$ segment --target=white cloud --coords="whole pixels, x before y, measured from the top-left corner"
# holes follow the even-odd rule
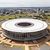
[[[0,0],[0,7],[43,7],[46,6],[44,7],[48,6],[46,7],[50,6],[50,0]]]

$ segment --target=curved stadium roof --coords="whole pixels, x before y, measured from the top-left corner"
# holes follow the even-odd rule
[[[21,18],[22,19],[17,19],[9,20],[3,23],[2,26],[3,29],[14,32],[23,32],[21,33],[30,32],[35,32],[46,29],[47,28],[47,24],[43,21],[35,19],[31,19]],[[18,23],[26,23],[24,22],[31,23],[31,25],[27,27],[23,26],[19,26]],[[16,24],[16,25],[15,26],[15,24]]]

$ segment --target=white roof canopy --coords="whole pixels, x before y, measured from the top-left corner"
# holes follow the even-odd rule
[[[30,32],[35,32],[43,30],[47,28],[47,24],[44,22],[40,20],[34,19],[20,18],[22,19],[17,19],[9,20],[3,23],[2,26],[3,29],[14,32],[23,32],[21,33]],[[18,26],[14,25],[22,22],[26,22],[31,23],[34,25],[27,27],[23,27],[16,25]]]

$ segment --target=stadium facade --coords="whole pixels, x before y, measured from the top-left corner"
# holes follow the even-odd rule
[[[25,18],[21,18],[17,19],[9,20],[3,23],[2,25],[3,35],[7,37],[8,38],[18,41],[31,41],[42,38],[43,37],[47,35],[48,34],[47,29],[47,23],[43,21],[35,19]]]

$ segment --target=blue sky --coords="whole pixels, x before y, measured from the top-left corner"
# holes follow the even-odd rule
[[[50,0],[0,0],[0,7],[50,7]]]

